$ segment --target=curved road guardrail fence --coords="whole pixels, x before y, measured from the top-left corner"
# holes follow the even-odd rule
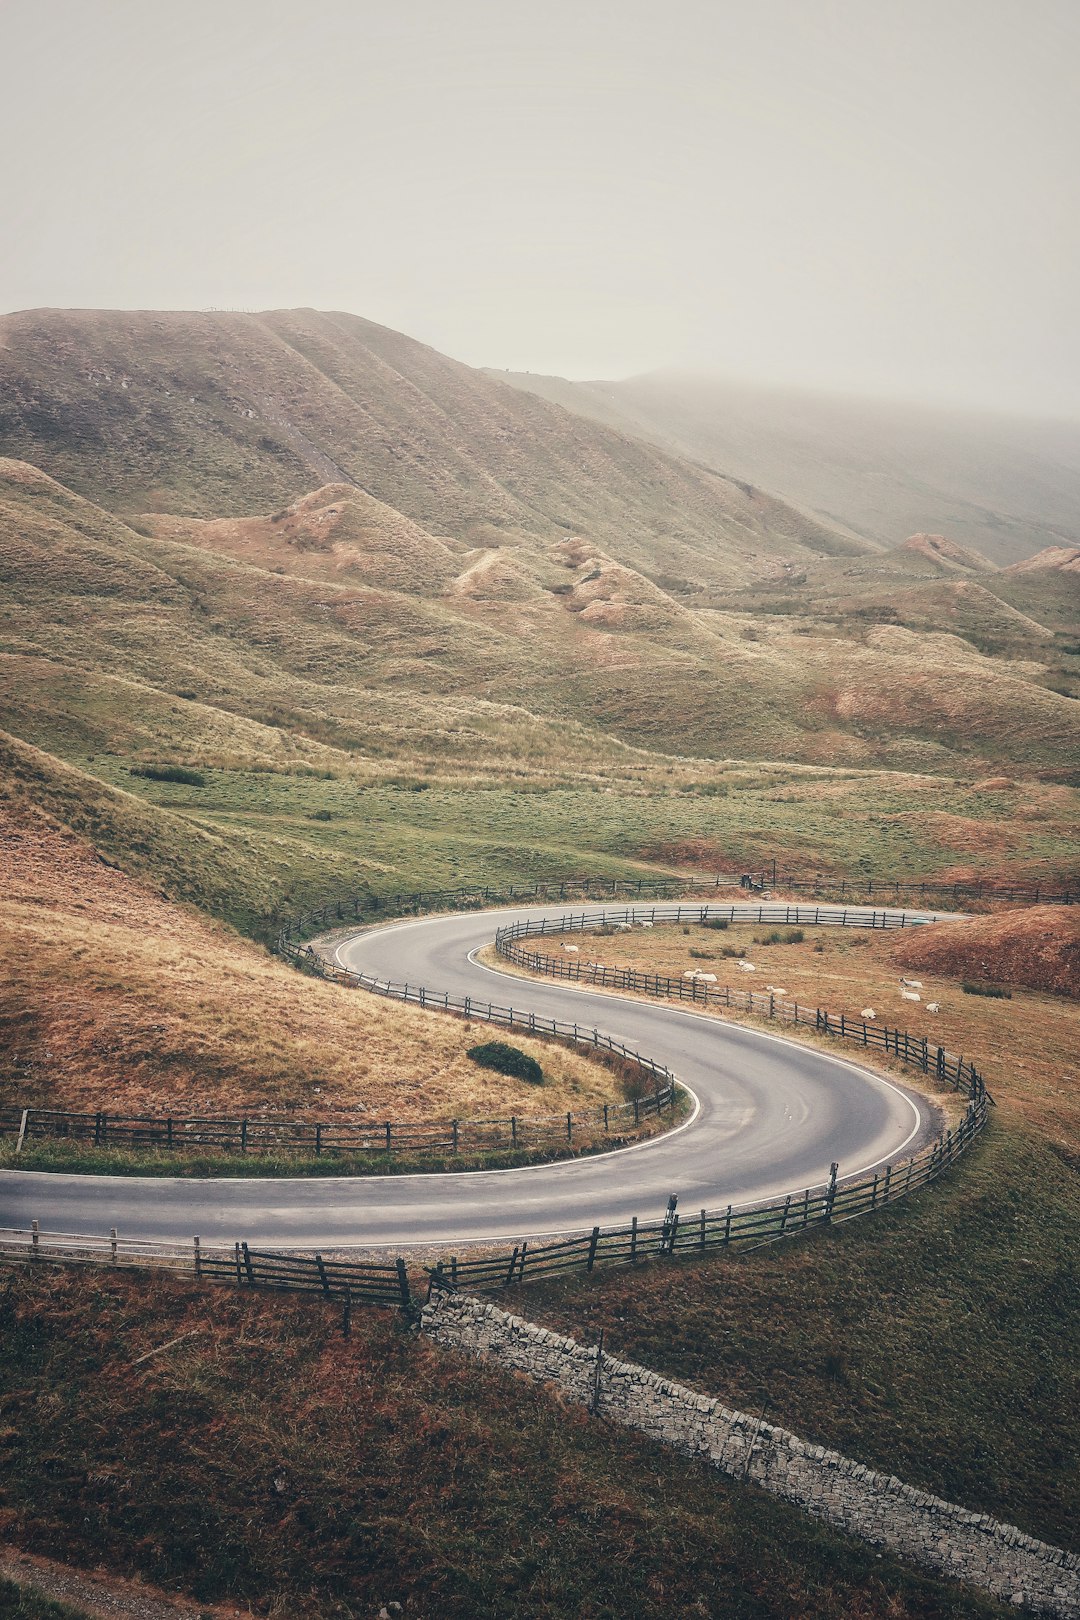
[[[810,1008],[771,992],[739,991],[694,979],[646,974],[638,970],[552,956],[523,949],[519,940],[569,932],[586,932],[602,927],[628,928],[658,923],[708,922],[717,920],[891,929],[923,925],[927,919],[886,912],[858,913],[848,909],[800,906],[695,906],[682,905],[570,914],[561,918],[519,922],[498,930],[495,943],[498,954],[515,965],[540,975],[735,1010],[811,1028],[820,1033],[877,1049],[976,1099],[984,1095],[991,1101],[980,1076],[971,1063],[903,1030]]]

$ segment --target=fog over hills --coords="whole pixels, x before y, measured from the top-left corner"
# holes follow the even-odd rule
[[[1080,544],[1080,424],[1006,417],[770,388],[683,373],[662,371],[617,382],[576,382],[524,373],[491,372],[493,376],[619,429],[639,435],[769,491],[826,523],[890,547],[916,531],[941,532],[1006,567],[1048,546]]]

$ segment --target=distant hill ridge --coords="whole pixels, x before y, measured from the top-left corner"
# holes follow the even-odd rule
[[[758,486],[846,533],[892,548],[912,532],[938,532],[1006,567],[1048,547],[1080,545],[1080,423],[1029,420],[752,384],[700,374],[661,371],[616,381],[580,382],[526,373],[492,372],[492,376],[624,432],[631,432]]]
[[[873,547],[701,465],[513,389],[400,334],[355,316],[300,309],[251,314],[40,310],[0,317],[0,453],[33,463],[109,510],[125,514],[165,512],[200,518],[242,517],[286,507],[317,486],[351,484],[428,532],[481,546],[530,537],[585,536],[665,588],[726,585],[761,577],[783,558],[859,554]]]

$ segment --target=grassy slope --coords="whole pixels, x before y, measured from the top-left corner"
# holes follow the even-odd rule
[[[85,1612],[51,1600],[33,1589],[0,1578],[0,1620],[87,1620]]]
[[[372,549],[367,515],[331,489],[316,509],[253,525],[163,525],[164,535],[143,536],[21,463],[0,464],[0,568],[7,590],[0,626],[0,704],[9,730],[75,758],[107,750],[133,753],[164,745],[216,760],[327,765],[322,748],[445,768],[551,770],[564,761],[589,771],[630,766],[652,749],[714,759],[740,754],[948,771],[970,756],[1051,770],[1075,749],[1077,712],[1067,698],[1046,689],[1044,666],[983,658],[964,640],[883,626],[847,639],[766,616],[756,626],[729,612],[692,610],[583,542],[558,542],[543,556],[487,553],[457,557],[462,569],[437,596],[349,582],[392,544],[423,547],[423,536],[380,529]],[[321,512],[343,531],[334,551],[308,544]]]
[[[44,311],[5,317],[0,324],[0,450],[35,463],[116,511],[178,511],[209,517],[275,509],[320,483],[352,482],[430,531],[483,545],[517,533],[549,538],[580,530],[637,568],[717,579],[760,572],[760,554],[833,545],[837,537],[824,525],[653,447],[583,422],[581,418],[522,395],[403,336],[352,316],[283,310],[260,315]]]
[[[959,1168],[930,1191],[870,1219],[757,1254],[605,1275],[528,1294],[528,1312],[587,1336],[604,1327],[612,1348],[753,1411],[765,1404],[771,1419],[968,1505],[1022,1523],[1030,1532],[1072,1544],[1080,1481],[1076,1425],[1080,1407],[1080,1373],[1071,1347],[1080,1331],[1080,1277],[1074,1236],[1080,1213],[1080,1090],[1068,1055],[1076,1049],[1076,1007],[1056,995],[1016,990],[1007,1002],[964,996],[957,979],[924,970],[923,999],[941,1001],[936,1017],[899,998],[897,965],[934,938],[850,935],[807,929],[803,943],[756,945],[752,926],[715,931],[696,927],[597,939],[597,959],[673,971],[701,966],[743,989],[775,982],[802,1002],[852,1014],[870,1002],[881,1018],[927,1034],[976,1060],[997,1102],[991,1129]],[[727,947],[748,953],[758,969],[752,980],[720,953]]]
[[[685,1614],[708,1620],[955,1620],[1000,1614],[999,1606],[905,1570],[753,1490],[734,1486],[644,1440],[611,1430],[519,1381],[439,1352],[385,1315],[354,1313],[352,1341],[343,1344],[335,1317],[316,1304],[200,1289],[163,1277],[68,1275],[14,1279],[3,1305],[8,1351],[0,1377],[5,1409],[3,1529],[21,1544],[79,1561],[93,1557],[208,1601],[225,1596],[250,1600],[254,1611],[306,1619],[372,1613],[393,1600],[420,1620],[574,1616],[605,1620]],[[136,1356],[194,1328],[184,1343],[136,1367]]]
[[[613,1352],[667,1372],[747,1410],[766,1408],[769,1419],[978,1510],[990,1511],[1048,1539],[1073,1545],[1080,1476],[1077,1466],[1078,1375],[1074,1347],[1080,1327],[1080,1282],[1074,1238],[1080,1205],[1076,1174],[1030,1132],[998,1122],[959,1170],[933,1190],[865,1220],[783,1246],[731,1259],[608,1273],[528,1295],[527,1312],[587,1337],[604,1327]]]
[[[103,864],[83,841],[51,825],[27,806],[0,811],[0,1049],[0,1097],[4,1102],[130,1114],[168,1112],[233,1116],[286,1113],[299,1118],[420,1119],[562,1112],[622,1099],[622,1088],[611,1071],[561,1047],[515,1041],[542,1062],[546,1080],[540,1088],[480,1069],[465,1054],[480,1037],[476,1027],[306,980],[256,947]]]

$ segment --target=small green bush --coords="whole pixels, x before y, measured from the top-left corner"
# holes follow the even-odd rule
[[[309,813],[308,819],[321,822],[328,822],[332,820],[333,816],[331,811],[325,808],[321,808]]]
[[[754,936],[754,943],[759,945],[792,944],[802,943],[806,937],[802,929],[792,928],[794,929],[774,929],[762,936]]]
[[[963,982],[961,986],[963,993],[973,995],[999,999],[1012,999],[1011,991],[1001,987],[967,982]]]
[[[729,919],[725,918],[717,918],[713,919],[705,919],[701,925],[705,928],[716,931],[726,931],[730,925]]]
[[[492,1041],[479,1044],[468,1049],[467,1055],[480,1066],[534,1084],[542,1084],[544,1079],[543,1070],[538,1062],[519,1049],[503,1041]]]
[[[130,768],[132,775],[155,781],[172,782],[198,787],[206,786],[206,778],[200,771],[178,765],[145,765]]]

